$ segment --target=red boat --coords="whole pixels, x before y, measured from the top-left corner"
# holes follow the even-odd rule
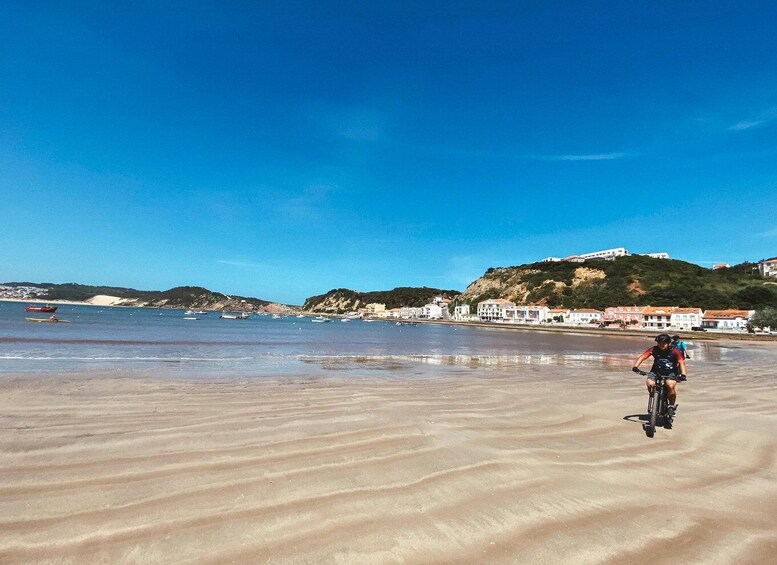
[[[25,309],[26,312],[48,312],[52,313],[56,311],[58,307],[49,305],[42,306],[28,305]]]

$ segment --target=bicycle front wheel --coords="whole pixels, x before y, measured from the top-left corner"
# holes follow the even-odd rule
[[[653,437],[656,428],[656,424],[661,403],[661,392],[660,387],[656,386],[653,391],[649,415],[649,420],[647,433],[649,437]]]

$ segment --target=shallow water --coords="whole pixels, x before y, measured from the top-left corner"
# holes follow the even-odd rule
[[[410,367],[443,368],[508,368],[527,364],[607,367],[615,370],[628,369],[634,358],[652,343],[650,337],[602,336],[571,333],[567,334],[434,324],[420,324],[414,327],[399,326],[391,322],[334,321],[326,324],[312,323],[310,318],[255,316],[247,320],[220,319],[217,313],[211,313],[196,320],[185,320],[183,310],[141,309],[61,305],[57,312],[58,318],[72,322],[67,324],[33,324],[25,321],[25,316],[44,316],[25,312],[23,303],[1,302],[0,307],[0,373],[123,371],[184,372],[189,375],[220,373],[280,374],[305,370],[353,369],[390,370]],[[726,347],[687,340],[694,360],[726,362],[746,355],[744,347]]]

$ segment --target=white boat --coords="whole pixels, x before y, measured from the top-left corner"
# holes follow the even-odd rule
[[[199,318],[192,316],[186,316],[182,319],[189,320],[198,320]]]
[[[184,313],[185,316],[192,316],[196,313],[192,310],[186,310]]]
[[[272,319],[280,319],[281,317],[281,316],[277,314],[273,314],[272,317]]]
[[[311,321],[315,323],[327,323],[331,322],[331,319],[323,317],[324,316],[319,316],[317,317],[312,319]]]
[[[303,318],[306,317],[302,314],[299,314],[295,317],[299,318]]]
[[[197,315],[206,315],[209,313],[206,311],[195,311],[194,314]]]

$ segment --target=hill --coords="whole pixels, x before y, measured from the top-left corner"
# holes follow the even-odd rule
[[[552,307],[589,308],[602,309],[609,306],[626,305],[660,305],[714,309],[734,308],[751,309],[777,306],[777,285],[759,275],[755,264],[745,263],[727,269],[711,270],[683,261],[632,255],[618,258],[613,261],[595,260],[577,263],[567,261],[553,262],[541,262],[518,266],[490,269],[481,277],[469,285],[457,300],[455,304],[475,304],[490,298],[505,298],[517,303],[547,305]]]
[[[424,287],[400,287],[385,291],[360,292],[348,289],[333,289],[325,294],[309,297],[303,305],[303,310],[312,312],[331,313],[340,313],[352,311],[371,303],[384,303],[388,309],[406,306],[413,307],[420,307],[430,302],[435,296],[443,296],[451,299],[460,295],[460,291],[439,289]]]
[[[200,287],[181,286],[162,291],[146,291],[121,287],[83,285],[75,283],[49,283],[11,282],[2,284],[7,287],[28,289],[28,294],[24,299],[43,301],[54,301],[61,300],[79,302],[88,302],[97,296],[116,297],[114,303],[118,305],[144,307],[185,308],[208,310],[256,311],[296,313],[300,308],[249,297],[229,296]]]

